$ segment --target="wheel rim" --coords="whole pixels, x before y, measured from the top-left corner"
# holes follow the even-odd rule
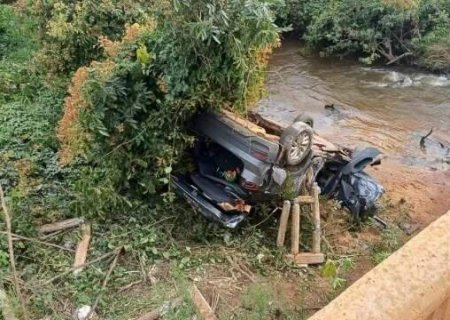
[[[306,132],[302,132],[304,133],[299,134],[297,138],[293,142],[292,146],[289,151],[289,155],[290,159],[294,162],[300,161],[303,157],[303,156],[308,150],[310,143],[310,136]]]

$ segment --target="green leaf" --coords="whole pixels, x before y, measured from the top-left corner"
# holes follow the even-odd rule
[[[137,58],[140,63],[145,65],[146,64],[150,61],[150,55],[147,50],[147,49],[144,45],[140,45],[140,46],[136,51]]]
[[[322,276],[326,277],[327,278],[333,278],[337,276],[337,268],[336,263],[332,260],[327,260],[325,265],[323,266],[322,271]]]

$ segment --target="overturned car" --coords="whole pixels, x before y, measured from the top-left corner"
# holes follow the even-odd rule
[[[172,176],[172,182],[178,193],[184,198],[198,211],[206,217],[227,227],[233,228],[243,221],[256,203],[285,197],[287,191],[290,197],[298,196],[303,188],[308,189],[320,174],[320,184],[326,184],[326,192],[342,201],[341,183],[345,177],[348,185],[350,175],[361,174],[363,167],[373,162],[375,157],[371,161],[367,159],[355,166],[359,169],[355,171],[345,169],[343,174],[340,170],[350,163],[354,165],[351,158],[346,151],[340,150],[331,158],[323,156],[323,143],[313,143],[313,119],[303,114],[298,115],[290,126],[286,128],[257,116],[256,114],[249,114],[250,121],[227,112],[221,113],[202,113],[194,118],[191,128],[197,137],[196,142],[191,151],[196,169],[186,174]],[[378,187],[367,194],[359,194],[364,183],[360,178],[352,190],[352,200],[342,203],[358,209],[350,209],[355,217],[359,218],[360,212],[378,199],[382,192],[382,188]]]

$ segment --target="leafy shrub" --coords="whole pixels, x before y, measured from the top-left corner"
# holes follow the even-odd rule
[[[438,69],[448,63],[445,44],[440,46],[437,39],[443,40],[437,31],[448,27],[450,20],[450,13],[449,2],[444,0],[419,1],[413,0],[398,0],[394,1],[378,0],[359,1],[355,0],[322,0],[318,1],[304,1],[300,4],[290,6],[291,10],[289,16],[296,27],[297,31],[310,47],[319,49],[323,56],[337,55],[342,56],[354,55],[360,57],[361,62],[370,63],[381,60],[393,63],[402,59],[411,62],[418,62],[429,67]],[[428,45],[431,50],[426,54]]]
[[[63,163],[68,163],[82,156],[90,165],[78,183],[79,190],[85,194],[84,201],[95,203],[95,211],[128,210],[133,204],[133,195],[150,197],[168,185],[170,172],[179,166],[186,165],[183,151],[194,141],[184,128],[186,122],[199,110],[207,108],[219,109],[226,107],[241,110],[261,95],[265,67],[272,48],[278,44],[278,28],[274,25],[272,15],[267,5],[255,0],[240,0],[212,2],[198,1],[175,2],[166,12],[155,18],[157,23],[129,26],[121,42],[106,38],[101,39],[101,45],[109,56],[105,61],[92,63],[90,67],[78,70],[75,74],[69,96],[65,103],[65,112],[58,129],[61,146],[60,155]]]
[[[37,61],[45,72],[64,72],[74,70],[83,65],[87,65],[93,60],[103,57],[103,48],[98,45],[98,38],[105,36],[113,40],[121,39],[125,24],[147,20],[147,10],[152,7],[152,2],[128,0],[79,0],[75,1],[63,0],[38,0],[33,7],[40,22],[43,47],[36,57]]]

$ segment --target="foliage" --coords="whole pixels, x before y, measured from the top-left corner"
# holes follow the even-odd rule
[[[318,49],[323,56],[337,55],[342,56],[357,55],[364,63],[371,63],[375,61],[382,60],[392,63],[401,59],[436,69],[447,66],[449,62],[445,43],[441,45],[440,40],[447,41],[447,36],[440,31],[447,29],[450,22],[450,14],[448,1],[442,0],[420,1],[398,1],[370,0],[362,2],[355,0],[321,0],[319,1],[305,1],[297,7],[292,7],[291,16],[297,31],[310,47]]]
[[[99,1],[87,0],[70,1],[66,0],[39,0],[34,3],[32,10],[38,19],[40,27],[41,40],[43,44],[41,51],[37,54],[36,59],[41,66],[42,71],[47,72],[61,73],[74,70],[80,66],[87,65],[93,60],[99,59],[104,56],[104,50],[98,43],[99,38],[106,37],[112,40],[119,40],[123,35],[125,25],[148,20],[148,11],[152,8],[153,2],[125,0],[103,0]]]
[[[95,209],[105,212],[129,210],[140,203],[133,203],[133,197],[151,197],[168,185],[170,175],[184,155],[184,151],[193,141],[183,126],[199,109],[233,107],[241,110],[260,96],[264,77],[264,69],[273,46],[277,45],[278,31],[268,7],[258,1],[244,1],[236,0],[209,4],[203,1],[175,2],[171,10],[157,17],[156,25],[151,19],[145,26],[136,24],[129,26],[123,39],[119,41],[103,38],[101,42],[109,56],[105,61],[92,63],[89,69],[83,68],[76,72],[65,105],[65,112],[58,129],[58,136],[62,144],[60,155],[62,162],[66,164],[80,156],[90,163],[85,172],[85,179],[81,178],[78,184],[84,194],[83,198],[96,203]],[[165,200],[171,200],[171,193],[165,193]]]
[[[330,282],[333,289],[341,288],[346,284],[346,280],[342,277],[347,273],[348,273],[353,266],[354,263],[351,257],[346,257],[341,259],[335,260],[328,259],[325,264],[322,268],[322,276],[328,278]]]

